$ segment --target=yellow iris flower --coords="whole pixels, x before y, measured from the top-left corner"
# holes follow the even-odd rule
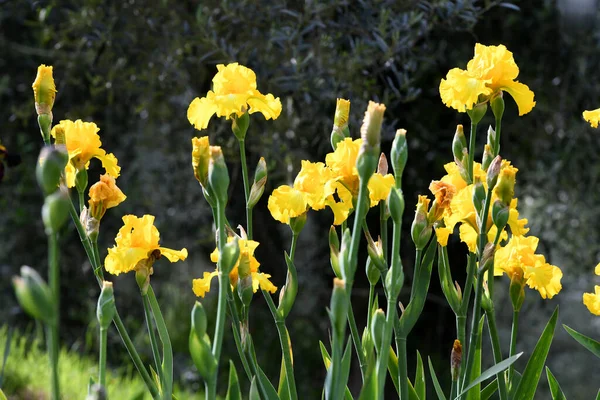
[[[358,185],[359,179],[356,167],[356,162],[362,143],[362,139],[345,138],[345,139],[339,142],[334,152],[327,154],[325,161],[327,166],[331,171],[333,177],[342,183],[349,190],[354,194],[356,194],[358,190]]]
[[[273,218],[282,223],[286,224],[290,224],[290,218],[294,218],[304,214],[307,210],[307,203],[304,193],[294,188],[287,185],[282,185],[273,191],[268,200],[268,208]]]
[[[600,121],[600,108],[593,110],[589,111],[585,111],[583,112],[583,116],[584,120],[590,123],[591,127],[596,128],[597,128]]]
[[[100,160],[107,174],[115,178],[119,177],[120,169],[117,158],[112,153],[108,154],[101,147],[102,143],[98,134],[99,129],[94,122],[83,122],[80,120],[73,121],[69,120],[64,120],[54,126],[51,132],[52,136],[56,138],[56,130],[63,129],[65,136],[65,142],[69,157],[69,162],[65,169],[67,183],[68,187],[74,187],[76,174],[78,170],[88,169],[91,158],[95,158]]]
[[[126,215],[122,218],[124,225],[119,231],[115,240],[116,245],[108,250],[108,254],[105,260],[105,269],[113,275],[117,275],[135,270],[139,263],[147,260],[152,257],[157,258],[164,256],[171,262],[175,262],[181,260],[185,260],[188,254],[187,249],[184,248],[179,251],[159,246],[160,235],[158,230],[154,225],[155,216],[149,215],[145,215],[141,218],[133,215]]]
[[[595,293],[583,293],[583,302],[584,304],[592,314],[600,316],[600,286],[596,285],[595,288]]]
[[[537,237],[512,236],[507,245],[497,250],[495,254],[494,263],[494,275],[499,276],[505,273],[512,279],[514,277],[523,276],[528,286],[533,289],[537,290],[543,299],[550,298],[559,293],[562,288],[561,281],[563,274],[559,268],[546,262],[544,256],[539,254],[535,254],[539,241]]]
[[[264,95],[257,90],[256,74],[250,69],[237,63],[225,65],[221,64],[217,65],[218,72],[213,79],[213,89],[207,93],[206,97],[196,98],[191,102],[187,111],[188,120],[198,130],[206,129],[211,118],[215,114],[219,117],[224,117],[228,119],[234,114],[240,117],[247,111],[251,114],[257,112],[262,113],[266,119],[276,119],[280,115],[282,108],[280,100],[271,94]]]
[[[466,70],[455,68],[449,71],[445,79],[442,79],[439,87],[441,98],[445,105],[454,108],[460,112],[464,112],[471,109],[481,101],[485,102],[504,91],[509,93],[515,101],[519,110],[519,115],[524,115],[531,111],[535,105],[534,94],[526,85],[515,80],[519,73],[519,69],[514,60],[513,55],[504,45],[494,46],[487,46],[477,43],[475,47],[475,53],[473,59],[468,62]]]
[[[240,261],[244,258],[248,259],[250,273],[252,278],[253,291],[255,292],[260,288],[274,294],[278,288],[273,285],[269,279],[271,275],[258,272],[260,264],[253,254],[259,244],[257,241],[238,238],[238,242],[240,254],[236,263],[229,275],[230,283],[234,288],[238,282],[238,268]],[[202,278],[193,280],[193,290],[197,297],[204,297],[210,290],[210,284],[213,278],[219,274],[216,269],[212,272],[204,272]],[[219,252],[216,248],[210,256],[212,262],[217,263],[219,259]],[[228,237],[228,243],[232,242],[235,239],[232,237]]]
[[[105,174],[100,176],[100,180],[90,187],[89,192],[89,203],[90,215],[99,220],[103,217],[107,209],[115,207],[125,200],[127,198],[116,185],[115,179],[109,175]]]
[[[51,112],[57,91],[53,77],[53,67],[44,65],[43,64],[38,67],[36,78],[32,85],[32,88],[34,92],[34,97],[38,114]]]

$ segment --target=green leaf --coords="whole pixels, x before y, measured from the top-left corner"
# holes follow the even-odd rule
[[[548,367],[546,367],[546,373],[548,382],[552,396],[552,400],[566,400],[566,398],[558,382]]]
[[[363,383],[363,386],[360,392],[359,400],[369,400],[377,398],[377,378],[376,373],[375,362],[370,362],[367,370],[365,379]]]
[[[421,400],[426,400],[426,388],[424,371],[423,362],[419,351],[417,349],[417,363],[415,375],[415,390],[417,394]]]
[[[261,386],[265,391],[266,400],[279,400],[279,396],[278,396],[277,392],[264,372],[261,368],[257,365],[258,378]]]
[[[430,357],[428,357],[428,363],[432,380],[438,399],[439,400],[446,400],[446,398],[437,378],[436,374],[431,361]]]
[[[514,395],[522,378],[522,374],[515,370],[514,369],[512,378],[512,382],[509,382],[509,388],[508,386],[509,392],[509,399],[514,399]]]
[[[600,400],[600,390],[599,390],[597,395],[596,400]]]
[[[491,383],[486,386],[481,392],[481,400],[487,400],[496,392],[498,388],[498,384],[496,379],[494,379]]]
[[[1,388],[0,390],[0,400],[7,400],[7,398]]]
[[[291,398],[289,391],[289,388],[287,379],[287,375],[285,371],[285,364],[282,356],[280,371],[280,376],[278,388],[278,394],[281,400],[290,400]]]
[[[482,316],[479,322],[478,327],[478,333],[479,333],[477,342],[475,344],[473,366],[470,373],[470,377],[466,377],[467,382],[471,382],[475,380],[481,373],[481,365],[482,343],[482,335],[485,318],[485,316]],[[476,384],[473,389],[467,392],[466,400],[480,400],[480,384]],[[471,351],[470,347],[468,351]]]
[[[467,386],[462,392],[459,397],[467,391],[472,388],[484,381],[492,377],[497,375],[501,372],[505,370],[519,358],[523,353],[521,352],[502,361],[494,365],[486,370]]]
[[[515,394],[515,399],[524,400],[533,400],[539,381],[553,338],[558,315],[558,306],[554,312],[538,341],[532,354],[523,373]]]
[[[340,375],[341,382],[343,382],[346,388],[349,376],[352,356],[352,348],[351,344],[353,339],[349,338],[342,358],[341,370]]]
[[[409,396],[409,400],[421,400],[418,395],[413,386],[409,378],[407,376],[408,386]]]
[[[237,374],[234,363],[231,359],[229,362],[230,369],[229,373],[229,377],[228,388],[226,396],[226,400],[242,400],[241,391]]]
[[[251,383],[249,394],[249,400],[261,400],[259,393],[256,376],[253,376]]]
[[[591,338],[584,335],[563,324],[563,328],[578,342],[587,349],[595,355],[595,356],[600,357],[600,343]]]
[[[319,344],[322,357],[326,369],[328,369],[331,361],[331,358],[324,344],[320,341],[319,340]],[[345,399],[348,400],[353,400],[350,390],[346,387],[345,395]],[[324,399],[324,394],[325,392],[323,390],[323,397]]]
[[[400,393],[398,374],[399,376],[398,365],[398,359],[396,354],[391,345],[390,347],[388,357],[388,370],[391,377],[397,393]]]

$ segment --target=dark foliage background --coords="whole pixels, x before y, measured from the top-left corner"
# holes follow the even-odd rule
[[[515,105],[508,99],[501,153],[520,168],[518,190],[521,211],[530,219],[531,234],[541,236],[544,254],[564,271],[563,293],[549,302],[530,291],[522,317],[523,350],[532,348],[554,306],[561,304],[561,321],[598,338],[600,326],[581,305],[581,291],[592,291],[591,275],[600,255],[598,222],[600,192],[595,188],[599,177],[598,136],[581,120],[581,110],[600,107],[600,33],[596,0],[575,2],[545,0],[504,2],[463,0],[397,1],[308,1],[304,2],[196,1],[5,1],[0,1],[0,114],[2,143],[23,157],[22,165],[10,170],[0,186],[0,321],[24,328],[32,322],[21,313],[13,296],[9,280],[23,263],[45,271],[46,249],[40,215],[42,197],[32,174],[41,144],[34,112],[31,86],[38,64],[53,64],[58,93],[54,112],[55,120],[78,119],[97,122],[105,149],[116,154],[123,169],[119,183],[129,198],[103,220],[99,248],[111,247],[123,214],[155,214],[165,247],[187,247],[191,256],[182,264],[159,263],[152,281],[165,310],[176,353],[176,377],[192,391],[202,385],[187,355],[188,318],[194,299],[190,281],[212,267],[208,255],[214,246],[210,213],[190,169],[190,139],[197,134],[185,118],[189,101],[209,90],[217,64],[236,61],[255,69],[260,90],[281,97],[284,112],[275,122],[253,117],[247,142],[251,167],[264,155],[269,165],[269,181],[266,192],[294,178],[302,159],[322,160],[327,152],[336,96],[352,100],[351,129],[356,136],[367,100],[374,99],[388,104],[382,147],[387,153],[396,128],[407,128],[410,152],[405,179],[406,227],[410,226],[417,194],[425,192],[430,180],[443,175],[443,164],[451,160],[450,145],[456,123],[468,123],[466,116],[444,107],[438,95],[439,81],[452,66],[465,67],[476,42],[508,45],[521,69],[520,79],[536,92],[537,105],[532,113],[518,119]],[[328,322],[323,305],[328,304],[332,275],[328,266],[326,236],[332,215],[312,212],[299,246],[300,293],[288,324],[293,343],[301,398],[315,398],[325,375],[315,339],[328,340]],[[98,291],[73,228],[62,236],[62,339],[65,344],[88,354],[95,351],[94,309]],[[426,310],[409,341],[411,358],[417,348],[433,361],[439,371],[445,371],[454,334],[454,319],[441,294],[434,274]],[[558,330],[549,364],[569,397],[590,399],[598,389],[588,378],[593,359]],[[261,244],[257,253],[263,267],[280,286],[285,280],[283,249],[290,245],[287,228],[272,220],[266,208],[266,195],[255,211],[255,237]],[[207,132],[213,142],[224,146],[232,178],[230,220],[235,224],[244,222],[243,193],[237,148],[228,123],[214,118]],[[279,372],[279,354],[274,326],[261,296],[255,297],[251,321],[260,360],[271,378]],[[140,349],[147,349],[140,300],[132,276],[115,277],[118,305]],[[355,313],[363,317],[369,283],[363,277],[355,283]],[[452,243],[454,278],[464,283],[464,245]],[[498,289],[501,325],[510,328],[510,308]],[[410,279],[413,255],[407,230],[402,258]],[[116,335],[111,334],[114,366],[126,358]],[[236,356],[229,336],[224,358]],[[99,167],[90,168],[90,182],[98,178]],[[213,309],[213,295],[204,300],[207,309]],[[361,379],[357,367],[350,379]]]

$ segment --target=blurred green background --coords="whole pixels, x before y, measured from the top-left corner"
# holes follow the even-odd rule
[[[190,281],[213,267],[208,257],[214,246],[211,214],[191,169],[191,137],[201,135],[187,122],[186,111],[191,100],[208,92],[218,63],[240,62],[256,71],[259,90],[280,96],[284,111],[276,121],[266,121],[259,114],[252,117],[247,142],[251,172],[261,156],[266,157],[270,175],[264,197],[255,210],[255,239],[261,243],[256,256],[279,287],[286,281],[283,252],[289,245],[289,230],[271,218],[266,206],[267,196],[276,186],[292,181],[302,160],[321,161],[330,149],[329,141],[336,96],[352,100],[350,128],[356,138],[366,103],[372,99],[387,104],[382,147],[387,153],[396,128],[408,129],[409,160],[404,180],[406,230],[410,225],[417,194],[427,192],[428,183],[444,174],[443,165],[451,160],[450,144],[457,123],[469,124],[467,116],[446,108],[438,96],[439,81],[451,67],[465,67],[476,42],[506,45],[513,53],[521,71],[518,79],[535,91],[537,105],[530,114],[518,118],[515,104],[507,97],[501,154],[519,168],[517,194],[522,213],[529,219],[530,234],[541,237],[541,251],[564,272],[562,293],[550,301],[529,290],[521,318],[521,350],[531,351],[554,307],[561,305],[560,321],[592,337],[600,337],[600,318],[591,316],[580,301],[582,291],[593,291],[593,268],[600,258],[599,199],[600,135],[581,119],[581,111],[600,107],[600,6],[596,0],[474,1],[470,0],[390,1],[202,1],[5,1],[0,1],[0,140],[12,152],[22,155],[22,164],[8,170],[0,189],[0,324],[34,335],[34,324],[17,306],[10,283],[21,265],[31,265],[46,275],[46,242],[39,216],[43,199],[34,177],[35,162],[42,144],[35,116],[31,86],[39,63],[53,65],[58,92],[53,112],[55,122],[65,119],[93,121],[99,126],[104,149],[117,155],[123,171],[118,183],[129,199],[104,217],[99,241],[102,257],[112,245],[123,214],[154,214],[164,247],[187,248],[191,256],[183,263],[158,262],[152,281],[168,321],[175,354],[176,380],[191,393],[203,387],[187,353],[190,310],[195,300]],[[328,263],[327,233],[332,214],[311,212],[296,255],[301,290],[288,320],[301,398],[318,398],[325,374],[318,348],[318,340],[327,341],[329,323],[323,305],[328,304],[333,276]],[[62,239],[62,344],[73,352],[96,358],[95,306],[98,290],[75,230],[69,226]],[[435,272],[424,314],[409,339],[409,365],[414,365],[415,351],[431,358],[438,371],[446,371],[455,330],[453,313],[445,303]],[[600,365],[558,327],[548,364],[570,399],[592,398],[599,389],[589,373],[600,373]],[[234,226],[244,221],[243,189],[237,147],[228,122],[214,118],[205,134],[224,148],[232,182],[228,217]],[[278,376],[280,357],[273,321],[261,296],[256,295],[250,320],[260,363],[273,381]],[[118,308],[146,361],[152,357],[144,331],[142,304],[132,275],[114,277]],[[508,349],[511,309],[502,289],[498,290],[497,304],[504,350]],[[353,298],[361,332],[365,322],[368,283],[363,275],[356,281]],[[109,332],[109,366],[116,368],[130,363],[115,332]],[[454,278],[464,283],[464,244],[451,242]],[[413,254],[407,229],[402,259],[410,280]],[[22,399],[29,383],[14,384],[9,394]],[[237,357],[229,331],[223,359]],[[203,302],[208,310],[216,310],[214,291]],[[20,361],[9,356],[5,384],[11,383],[10,365]],[[539,399],[547,398],[545,377],[541,377]],[[90,184],[102,171],[92,162]],[[350,380],[361,380],[358,365],[354,364]],[[483,146],[484,126],[478,141]]]

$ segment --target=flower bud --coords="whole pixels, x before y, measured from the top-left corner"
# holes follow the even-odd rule
[[[209,185],[216,198],[217,201],[221,207],[225,207],[228,199],[228,189],[230,181],[227,166],[224,159],[222,151],[220,146],[210,146],[210,158],[208,172],[208,179]]]
[[[381,272],[376,265],[376,264],[371,257],[370,255],[367,259],[365,267],[365,271],[370,284],[371,285],[373,286],[377,284],[381,276]]]
[[[112,282],[104,281],[103,280],[103,284],[100,295],[98,299],[96,314],[101,329],[107,329],[110,325],[115,315],[116,311],[114,295],[113,286]]]
[[[365,326],[362,336],[361,341],[362,348],[364,349],[365,353],[367,359],[371,359],[370,358],[373,354],[374,343],[372,335],[370,331],[370,327]]]
[[[219,267],[221,268],[221,272],[225,274],[229,274],[239,259],[242,268],[242,272],[238,268],[238,275],[240,276],[245,275],[244,269],[244,265],[242,265],[244,262],[248,263],[248,274],[249,272],[249,261],[247,256],[240,259],[240,250],[239,248],[238,237],[235,235],[233,241],[226,243],[223,247],[223,254],[219,254]]]
[[[503,91],[499,91],[499,94],[493,98],[490,102],[491,108],[496,120],[500,120],[502,119],[505,108],[505,103],[503,99],[502,92]]]
[[[207,329],[207,318],[205,310],[200,302],[196,301],[192,310],[191,315],[191,328],[194,333],[199,337],[204,337]]]
[[[351,255],[350,252],[351,240],[352,240],[351,236],[350,229],[347,228],[344,232],[342,238],[342,242],[339,255],[340,267],[342,277],[346,280],[353,281],[356,269],[356,264],[351,263],[350,260]]]
[[[383,117],[386,107],[384,104],[376,103],[372,101],[369,101],[368,107],[364,117],[362,126],[361,127],[361,136],[364,145],[365,142],[371,149],[376,149],[378,154],[379,153],[381,130],[383,121]]]
[[[463,148],[463,153],[461,158],[459,158],[455,157],[454,161],[458,167],[459,173],[462,178],[465,182],[472,182],[472,180],[469,175],[469,173],[466,167],[468,163],[469,154],[467,148]]]
[[[387,271],[384,284],[388,294],[389,298],[396,298],[399,294],[402,287],[404,283],[404,275],[402,263],[400,262],[399,267],[399,273],[395,273],[394,270],[395,266],[393,266],[389,269]],[[397,277],[395,281],[393,280],[394,276]]]
[[[83,193],[87,189],[88,183],[88,173],[86,169],[82,168],[77,171],[75,178],[75,185],[77,189],[77,191]]]
[[[240,275],[236,288],[238,292],[239,297],[242,301],[243,304],[247,307],[249,306],[253,296],[253,288],[252,277],[249,273],[249,262],[248,264],[248,274],[243,277]],[[240,266],[242,263],[240,260]]]
[[[452,143],[452,150],[454,157],[458,159],[462,159],[463,155],[463,150],[468,149],[467,144],[466,138],[464,134],[463,125],[458,124],[456,129],[454,137]]]
[[[383,336],[385,328],[386,320],[385,312],[381,309],[377,309],[374,314],[371,321],[371,335],[377,351],[379,352],[381,348],[381,344],[383,340]]]
[[[51,126],[53,117],[51,112],[47,114],[40,114],[37,119],[41,134],[45,144],[49,146],[51,142],[50,137]]]
[[[340,245],[339,240],[335,226],[330,226],[329,237],[330,259],[332,268],[336,277],[341,278],[341,273],[339,263],[339,255]]]
[[[35,270],[27,266],[22,266],[20,272],[21,275],[13,277],[13,284],[18,302],[27,313],[34,318],[39,319],[49,324],[56,324],[56,314],[54,306],[54,302],[51,291],[47,284]]]
[[[289,225],[292,231],[295,235],[299,235],[303,228],[306,222],[307,218],[307,213],[305,212],[296,217],[290,218],[290,221]]]
[[[57,91],[53,77],[53,67],[44,65],[43,64],[38,67],[36,78],[32,85],[34,96],[36,111],[38,115],[47,114],[51,115],[51,111],[54,103]]]
[[[486,197],[487,196],[485,188],[481,181],[478,178],[474,183],[473,197],[472,200],[478,214],[480,214],[483,208]]]
[[[488,127],[487,136],[487,143],[490,147],[492,149],[492,153],[495,148],[497,137],[496,131],[493,129],[491,125]],[[494,156],[497,155],[496,153]]]
[[[146,295],[150,284],[150,277],[153,271],[152,267],[148,267],[147,265],[142,267],[141,263],[147,262],[144,260],[136,265],[135,272],[135,279],[137,284],[141,291],[142,295]]]
[[[499,199],[505,204],[510,204],[512,199],[514,196],[514,188],[516,181],[516,172],[519,170],[509,165],[506,165],[501,169],[497,184],[494,188],[494,190]]]
[[[280,294],[279,305],[277,309],[278,313],[285,319],[290,312],[295,301],[298,289],[298,284],[297,273],[296,268],[288,254],[286,252],[285,257],[288,270],[286,277],[286,283],[281,290]]]
[[[496,246],[492,243],[487,243],[483,249],[483,253],[480,258],[480,264],[479,262],[480,268],[482,268],[486,272],[489,268],[493,268],[494,262],[494,257],[496,249]]]
[[[491,313],[494,311],[494,307],[489,290],[487,283],[488,282],[484,282],[483,285],[483,293],[481,299],[481,306],[483,310],[487,313]],[[490,267],[493,268],[493,265]]]
[[[380,272],[385,272],[387,269],[387,264],[384,258],[383,253],[382,243],[380,238],[377,242],[374,242],[371,236],[367,233],[367,248],[369,256],[369,260],[373,263],[372,267],[373,267]],[[378,275],[375,282],[379,279]],[[367,262],[367,271],[369,268]]]
[[[342,337],[347,321],[348,304],[345,280],[334,278],[333,285],[334,285],[330,305],[330,317],[334,333],[339,337]]]
[[[204,188],[206,188],[208,184],[208,172],[210,156],[210,148],[208,135],[198,138],[192,138],[192,143],[193,147],[192,152],[192,165],[195,177]]]
[[[189,349],[191,357],[199,373],[203,380],[208,381],[213,380],[217,366],[217,362],[211,351],[210,340],[206,332],[202,337],[198,337],[192,329],[189,336]]]
[[[394,187],[392,187],[388,196],[387,202],[389,211],[392,218],[395,224],[401,224],[403,215],[405,205],[403,193],[402,189]]]
[[[402,129],[398,129],[395,136],[394,140],[392,144],[391,153],[391,163],[394,171],[394,175],[396,179],[396,187],[399,188],[401,187],[401,180],[404,169],[407,161],[408,153],[406,138],[406,130]]]
[[[377,169],[377,173],[378,173],[384,176],[388,173],[388,162],[386,157],[384,153],[382,152],[380,156]]]
[[[489,144],[484,145],[484,150],[482,158],[482,170],[487,171],[493,159],[492,148]]]
[[[46,234],[49,235],[58,232],[62,226],[66,223],[69,217],[69,212],[71,205],[71,201],[66,190],[61,189],[54,192],[46,197],[42,210],[42,219],[44,223]]]
[[[488,106],[487,103],[480,103],[476,105],[470,110],[467,110],[467,114],[469,115],[472,124],[478,124],[485,115],[487,111]]]
[[[451,376],[453,381],[458,381],[461,367],[462,355],[462,346],[459,340],[455,340],[453,346],[451,353]]]
[[[426,196],[420,195],[417,206],[414,219],[411,228],[411,236],[416,248],[420,250],[425,247],[431,236],[432,232],[432,228],[428,221],[428,212],[430,200]]]
[[[127,198],[120,189],[117,187],[115,178],[107,174],[105,174],[100,176],[100,180],[91,186],[89,190],[89,214],[96,220],[100,221],[105,214],[107,209],[115,207],[125,200]]]
[[[237,116],[237,114],[232,114],[232,130],[234,134],[238,140],[244,140],[248,129],[250,120],[249,119],[249,115],[247,111],[241,116]]]
[[[492,207],[492,220],[494,224],[500,230],[504,229],[507,224],[509,217],[510,211],[508,206],[503,203],[499,200],[496,200]]]
[[[337,147],[337,144],[341,141],[350,136],[348,125],[349,114],[350,106],[350,101],[343,99],[338,98],[337,101],[332,132],[330,137],[331,145],[334,151]]]
[[[40,153],[36,169],[36,178],[45,195],[47,195],[56,191],[59,185],[61,176],[68,161],[68,155],[64,147],[45,146]]]
[[[514,273],[511,276],[511,281],[509,289],[509,292],[514,311],[520,311],[525,299],[525,290],[524,292],[525,281],[523,275],[523,271],[517,268],[516,268]]]
[[[501,169],[502,163],[502,159],[500,156],[496,156],[491,162],[487,171],[487,179],[486,183],[488,188],[494,188],[498,180],[498,177]]]

